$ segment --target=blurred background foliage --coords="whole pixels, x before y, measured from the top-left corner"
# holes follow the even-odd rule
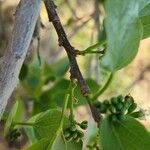
[[[19,107],[17,119],[20,120],[26,120],[32,116],[42,111],[44,111],[50,108],[61,108],[64,98],[65,92],[68,86],[69,80],[69,63],[64,50],[58,46],[58,41],[56,33],[52,25],[48,21],[46,11],[44,6],[42,6],[40,18],[42,26],[40,29],[40,45],[39,49],[41,64],[38,58],[38,41],[36,37],[33,37],[28,53],[20,74],[20,83],[12,95],[3,118],[7,117],[15,101],[19,99]],[[92,0],[80,1],[82,0],[56,0],[57,9],[69,39],[75,49],[83,50],[93,44],[95,44],[101,35],[100,30],[103,27],[102,24],[104,13],[102,6],[98,7],[96,2]],[[147,128],[150,129],[150,121],[149,117],[150,113],[150,40],[149,38],[142,41],[141,42],[138,54],[132,63],[123,69],[117,72],[114,77],[111,85],[99,100],[103,100],[119,94],[131,94],[139,104],[140,107],[146,110],[146,118],[142,121]],[[100,56],[96,54],[96,55],[77,56],[77,59],[83,74],[92,92],[96,92],[99,87],[104,84],[108,77],[108,74],[99,66]],[[19,0],[0,0],[0,56],[3,56],[5,48],[7,50],[7,44],[13,27],[15,10]],[[81,95],[78,86],[74,94],[77,100],[75,111],[77,115],[77,120],[82,121],[80,120],[86,119],[90,120],[88,129],[84,141],[86,143],[94,142],[93,140],[96,135],[96,128],[94,124],[88,107],[84,98]],[[11,149],[24,149],[28,145],[27,138],[25,134],[12,146],[3,136],[3,127],[4,121],[1,121],[0,129],[0,149],[4,150]]]

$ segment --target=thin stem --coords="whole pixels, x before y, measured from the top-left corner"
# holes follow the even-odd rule
[[[70,43],[61,22],[59,17],[56,11],[56,7],[53,1],[51,0],[44,0],[44,1],[48,16],[50,23],[51,21],[57,33],[58,37],[59,46],[63,46],[68,56],[70,64],[71,69],[70,71],[71,75],[71,79],[77,79],[81,90],[82,95],[86,97],[87,96],[90,94],[90,90],[88,86],[83,77],[78,65],[77,61],[75,57],[76,57],[75,53],[74,48]]]
[[[57,33],[58,37],[59,46],[63,46],[68,56],[70,64],[71,70],[70,68],[71,79],[77,79],[78,83],[79,84],[82,95],[86,98],[90,96],[90,90],[86,82],[83,77],[78,65],[76,58],[76,55],[74,47],[71,45],[66,34],[59,17],[56,11],[56,7],[53,1],[51,0],[44,0],[44,1],[48,16],[50,23],[51,21]],[[93,119],[96,120],[97,120],[97,118]],[[91,112],[93,113],[92,109]],[[95,116],[94,114],[93,117]]]
[[[72,80],[71,83],[70,98],[70,118],[72,123],[74,120],[74,116],[73,109],[74,105],[73,107],[74,99],[74,91],[77,85],[75,82],[75,80]]]
[[[70,95],[70,92],[71,84],[70,82],[69,87],[66,94],[65,99],[65,100],[62,111],[61,118],[58,130],[57,131],[53,137],[51,141],[54,141],[58,135],[59,135],[62,130],[64,120],[65,116],[65,112],[67,107]],[[53,144],[54,144],[54,143],[53,142]],[[50,146],[51,148],[51,145]]]
[[[104,86],[97,91],[91,99],[94,100],[98,98],[101,94],[105,92],[106,88],[107,89],[111,82],[113,77],[113,73],[110,73],[109,77],[107,81]]]
[[[34,124],[32,123],[18,122],[15,122],[14,125],[29,126],[34,126]]]
[[[91,103],[92,101],[90,97],[86,97],[86,99],[89,105],[90,109],[92,113],[93,118],[95,121],[96,122],[97,122],[98,127],[101,120],[102,117],[98,109],[99,108],[97,108]]]
[[[60,130],[62,128],[65,115],[65,111],[67,107],[70,95],[70,94],[67,93],[66,95],[64,104],[61,117],[60,124]]]
[[[98,51],[100,50],[92,51],[83,51],[75,50],[76,55],[84,55],[82,56],[89,54],[99,54],[103,55],[105,53],[105,49],[102,50]]]

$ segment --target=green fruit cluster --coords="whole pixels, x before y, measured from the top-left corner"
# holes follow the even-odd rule
[[[7,136],[6,137],[7,140],[12,143],[16,141],[18,138],[18,136],[19,138],[21,134],[18,129],[11,129]]]
[[[87,129],[88,125],[88,123],[86,120],[80,123],[75,123],[73,124],[69,127],[63,131],[63,134],[66,140],[69,141],[73,140],[77,142],[78,142],[84,137],[84,133],[80,130],[77,128],[77,125],[82,129],[84,130]]]
[[[138,118],[144,116],[144,114],[142,110],[134,112],[135,111],[137,107],[137,103],[135,103],[133,97],[129,95],[128,95],[124,97],[121,95],[120,95],[116,97],[112,97],[110,100],[106,100],[102,102],[98,102],[94,103],[95,107],[97,107],[99,110],[101,114],[109,114],[111,119],[113,120],[111,121],[116,121],[125,119],[126,115],[129,115],[135,118]]]

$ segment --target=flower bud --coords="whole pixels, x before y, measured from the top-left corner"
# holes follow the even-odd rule
[[[119,102],[123,102],[124,101],[124,97],[122,95],[118,95],[120,96],[117,96],[117,101]]]
[[[77,130],[76,125],[72,125],[70,128],[71,131],[76,131]]]
[[[139,110],[139,111],[131,113],[130,116],[134,117],[135,118],[140,118],[145,116],[144,112],[141,110]]]
[[[111,120],[114,122],[116,122],[118,120],[116,115],[115,114],[111,116]]]
[[[137,105],[138,104],[134,103],[133,104],[132,103],[128,109],[128,114],[133,112],[137,107]]]
[[[118,102],[116,97],[112,97],[111,99],[111,103],[115,105],[115,104],[119,103]]]

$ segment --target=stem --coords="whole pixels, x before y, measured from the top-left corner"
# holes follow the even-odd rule
[[[72,80],[71,83],[70,96],[71,97],[70,102],[70,117],[72,123],[74,120],[73,108],[74,98],[74,91],[77,85],[75,82],[75,80]]]
[[[76,55],[74,47],[71,45],[68,39],[66,34],[59,17],[56,11],[56,7],[53,1],[51,0],[44,0],[44,2],[47,12],[49,20],[53,25],[57,33],[58,37],[59,46],[63,46],[68,56],[70,64],[71,69],[70,70],[70,74],[71,74],[70,78],[73,79],[77,79],[78,83],[79,84],[82,95],[86,98],[90,96],[90,90],[86,82],[83,77],[78,65],[76,58]],[[97,120],[97,118],[94,118],[94,120]],[[92,114],[93,112],[93,110],[91,110]],[[93,118],[95,116],[93,113]]]
[[[66,93],[64,105],[62,111],[61,118],[58,130],[57,131],[51,140],[52,141],[54,141],[58,135],[59,135],[62,130],[62,128],[64,120],[65,115],[65,111],[67,107],[70,95],[70,93],[71,83],[70,83],[67,93]],[[50,147],[51,149],[51,144]],[[54,143],[53,142],[53,144],[54,144]],[[49,150],[49,147],[48,148]]]
[[[18,122],[15,122],[14,125],[29,126],[34,126],[34,124],[32,123]]]
[[[99,54],[103,55],[105,53],[105,49],[102,50],[98,51],[100,50],[92,51],[83,51],[75,50],[76,55],[84,55],[82,56],[89,54]]]
[[[59,126],[60,130],[62,128],[65,115],[65,111],[67,107],[70,95],[70,94],[67,93],[66,95],[64,104],[61,117],[60,124],[60,128]]]
[[[89,105],[90,109],[92,113],[93,118],[95,121],[96,122],[97,122],[98,127],[100,123],[102,117],[98,109],[94,106],[93,105],[91,102],[92,102],[92,99],[90,97],[86,97],[86,99]]]
[[[106,89],[107,89],[111,82],[113,77],[113,73],[110,73],[110,75],[107,81],[104,86],[97,91],[91,99],[91,100],[95,100],[96,99],[103,93],[104,93]]]
[[[87,96],[90,94],[90,90],[87,84],[84,79],[80,70],[76,59],[76,55],[74,49],[74,48],[70,43],[68,39],[66,34],[59,17],[56,11],[56,7],[53,1],[54,0],[44,0],[44,1],[48,16],[50,23],[51,21],[57,33],[58,37],[59,46],[63,46],[68,56],[70,64],[71,69],[70,70],[71,75],[71,79],[77,79],[81,90],[82,95],[86,97]]]

